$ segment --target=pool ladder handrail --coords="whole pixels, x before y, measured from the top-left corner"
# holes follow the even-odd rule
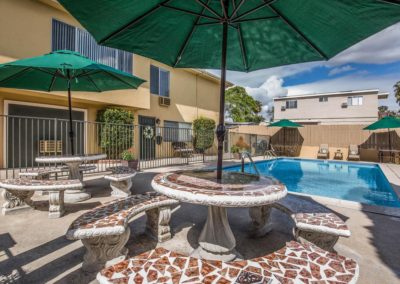
[[[265,151],[263,157],[264,155],[264,160],[267,156],[267,159],[277,158],[278,157],[275,151],[275,150],[272,145],[270,145],[270,149]]]
[[[241,153],[241,172],[244,173],[244,169],[245,159],[247,157],[252,165],[255,171],[258,176],[261,176],[259,171],[254,162],[250,153],[245,151]]]

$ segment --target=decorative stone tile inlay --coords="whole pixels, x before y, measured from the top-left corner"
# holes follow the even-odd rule
[[[37,190],[56,190],[77,189],[82,189],[82,183],[78,180],[45,180],[23,179],[7,179],[0,181],[0,187],[5,189],[16,190],[34,191]]]
[[[287,193],[286,187],[274,178],[264,177],[234,172],[223,172],[223,176],[221,181],[216,181],[216,171],[180,171],[172,173],[163,173],[156,176],[152,181],[152,185],[155,190],[172,198],[191,203],[225,207],[249,207],[268,204],[276,201],[284,197]]]
[[[125,228],[131,217],[141,212],[162,206],[170,206],[180,204],[177,200],[172,199],[154,192],[150,192],[148,193],[135,195],[108,202],[89,211],[82,215],[71,224],[66,235],[68,239],[79,239],[90,238],[94,236],[98,236],[122,234],[125,230]]]
[[[112,174],[104,176],[107,178],[105,179],[115,180],[117,181],[126,179],[131,178],[135,176],[137,172],[133,169],[128,167],[122,166],[119,166],[115,167],[111,167],[107,168],[107,170],[112,172]]]
[[[61,168],[53,167],[51,167],[49,168],[28,169],[28,170],[19,173],[19,176],[32,176],[34,177],[44,175],[48,175],[48,174],[61,172]]]
[[[97,280],[102,284],[109,283],[225,283],[305,283],[335,283],[339,284],[348,283],[356,283],[359,272],[358,264],[353,260],[336,254],[330,253],[308,244],[302,244],[292,241],[283,248],[271,254],[250,260],[229,262],[213,261],[184,256],[167,250],[163,248],[157,248],[151,251],[143,253],[132,258],[118,263],[102,270],[97,276]]]
[[[339,235],[344,236],[350,236],[350,231],[346,224],[336,214],[332,213],[297,213],[294,217],[295,222],[297,228],[305,230],[309,229],[318,231],[318,227],[320,232],[328,232],[330,231],[335,232]]]

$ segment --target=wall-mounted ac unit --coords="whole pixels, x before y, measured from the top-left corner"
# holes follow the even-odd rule
[[[286,107],[285,106],[281,106],[281,111],[285,111],[286,109]]]
[[[348,104],[346,103],[342,103],[341,106],[343,108],[347,108],[348,106]]]
[[[162,106],[166,106],[166,107],[170,106],[171,102],[171,99],[167,97],[164,97],[160,96],[159,99],[159,105]]]

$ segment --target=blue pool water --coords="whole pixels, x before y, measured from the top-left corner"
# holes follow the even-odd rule
[[[261,174],[265,176],[272,176],[284,183],[289,191],[294,192],[328,197],[359,202],[367,204],[394,207],[400,207],[400,202],[385,176],[379,166],[375,164],[366,164],[343,162],[296,159],[280,158],[272,160],[256,162],[257,167]],[[224,169],[228,171],[241,171],[241,166],[231,166]],[[246,164],[245,168],[245,172],[255,173],[251,165]]]

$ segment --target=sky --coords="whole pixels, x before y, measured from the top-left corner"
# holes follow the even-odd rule
[[[398,110],[399,106],[396,102],[393,92],[393,85],[400,80],[400,22],[372,36],[344,51],[328,61],[322,61],[283,66],[246,73],[228,71],[226,79],[237,85],[243,86],[251,96],[262,102],[263,106],[262,114],[266,117],[268,109],[272,107],[274,97],[342,91],[370,89],[378,89],[382,92],[388,92],[390,97],[386,100],[381,100],[379,105],[385,105],[394,110]],[[220,71],[216,70],[208,70],[218,76]]]

